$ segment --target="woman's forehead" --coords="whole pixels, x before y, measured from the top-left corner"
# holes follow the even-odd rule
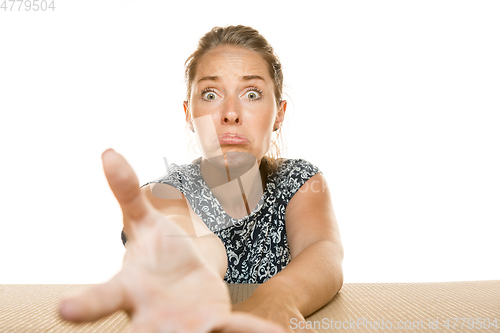
[[[259,53],[242,47],[230,46],[219,46],[209,51],[200,58],[196,72],[195,83],[204,78],[211,77],[216,77],[220,79],[236,77],[255,76],[261,77],[266,81],[270,80],[267,63]]]

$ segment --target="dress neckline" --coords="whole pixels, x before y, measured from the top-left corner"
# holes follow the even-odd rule
[[[209,195],[212,200],[216,203],[218,209],[223,212],[224,216],[228,218],[237,224],[246,220],[253,216],[261,210],[273,187],[275,188],[275,177],[273,177],[276,173],[271,174],[268,172],[265,188],[263,190],[263,194],[259,201],[250,214],[238,219],[231,216],[226,212],[207,184],[206,183],[201,174],[201,157],[194,161],[196,166],[197,176],[198,176],[202,186],[203,186]]]

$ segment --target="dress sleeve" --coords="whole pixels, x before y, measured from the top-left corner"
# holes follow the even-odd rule
[[[122,228],[121,235],[121,239],[124,246],[126,246],[127,239],[123,229]]]
[[[307,161],[303,159],[291,159],[286,168],[285,186],[288,193],[288,203],[292,198],[311,177],[318,173],[323,173],[318,167]]]

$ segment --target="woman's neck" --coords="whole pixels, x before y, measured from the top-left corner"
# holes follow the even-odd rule
[[[229,165],[225,158],[225,167],[221,160],[217,161],[220,163],[213,163],[203,158],[200,163],[201,174],[205,182],[228,215],[238,219],[243,217],[249,215],[261,199],[266,183],[267,172],[265,166],[266,163],[261,164],[262,159],[258,160],[254,159],[252,163],[245,163],[237,165]]]

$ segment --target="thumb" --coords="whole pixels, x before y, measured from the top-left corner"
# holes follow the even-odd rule
[[[94,321],[113,313],[121,309],[125,309],[125,293],[117,275],[108,282],[94,286],[78,294],[64,298],[60,305],[59,310],[60,315],[66,320],[77,322],[89,322]]]
[[[123,214],[131,219],[136,221],[142,219],[149,211],[151,207],[150,206],[140,189],[138,179],[135,173],[123,156],[117,153],[112,149],[108,149],[102,154],[103,168],[110,187],[121,207]]]

